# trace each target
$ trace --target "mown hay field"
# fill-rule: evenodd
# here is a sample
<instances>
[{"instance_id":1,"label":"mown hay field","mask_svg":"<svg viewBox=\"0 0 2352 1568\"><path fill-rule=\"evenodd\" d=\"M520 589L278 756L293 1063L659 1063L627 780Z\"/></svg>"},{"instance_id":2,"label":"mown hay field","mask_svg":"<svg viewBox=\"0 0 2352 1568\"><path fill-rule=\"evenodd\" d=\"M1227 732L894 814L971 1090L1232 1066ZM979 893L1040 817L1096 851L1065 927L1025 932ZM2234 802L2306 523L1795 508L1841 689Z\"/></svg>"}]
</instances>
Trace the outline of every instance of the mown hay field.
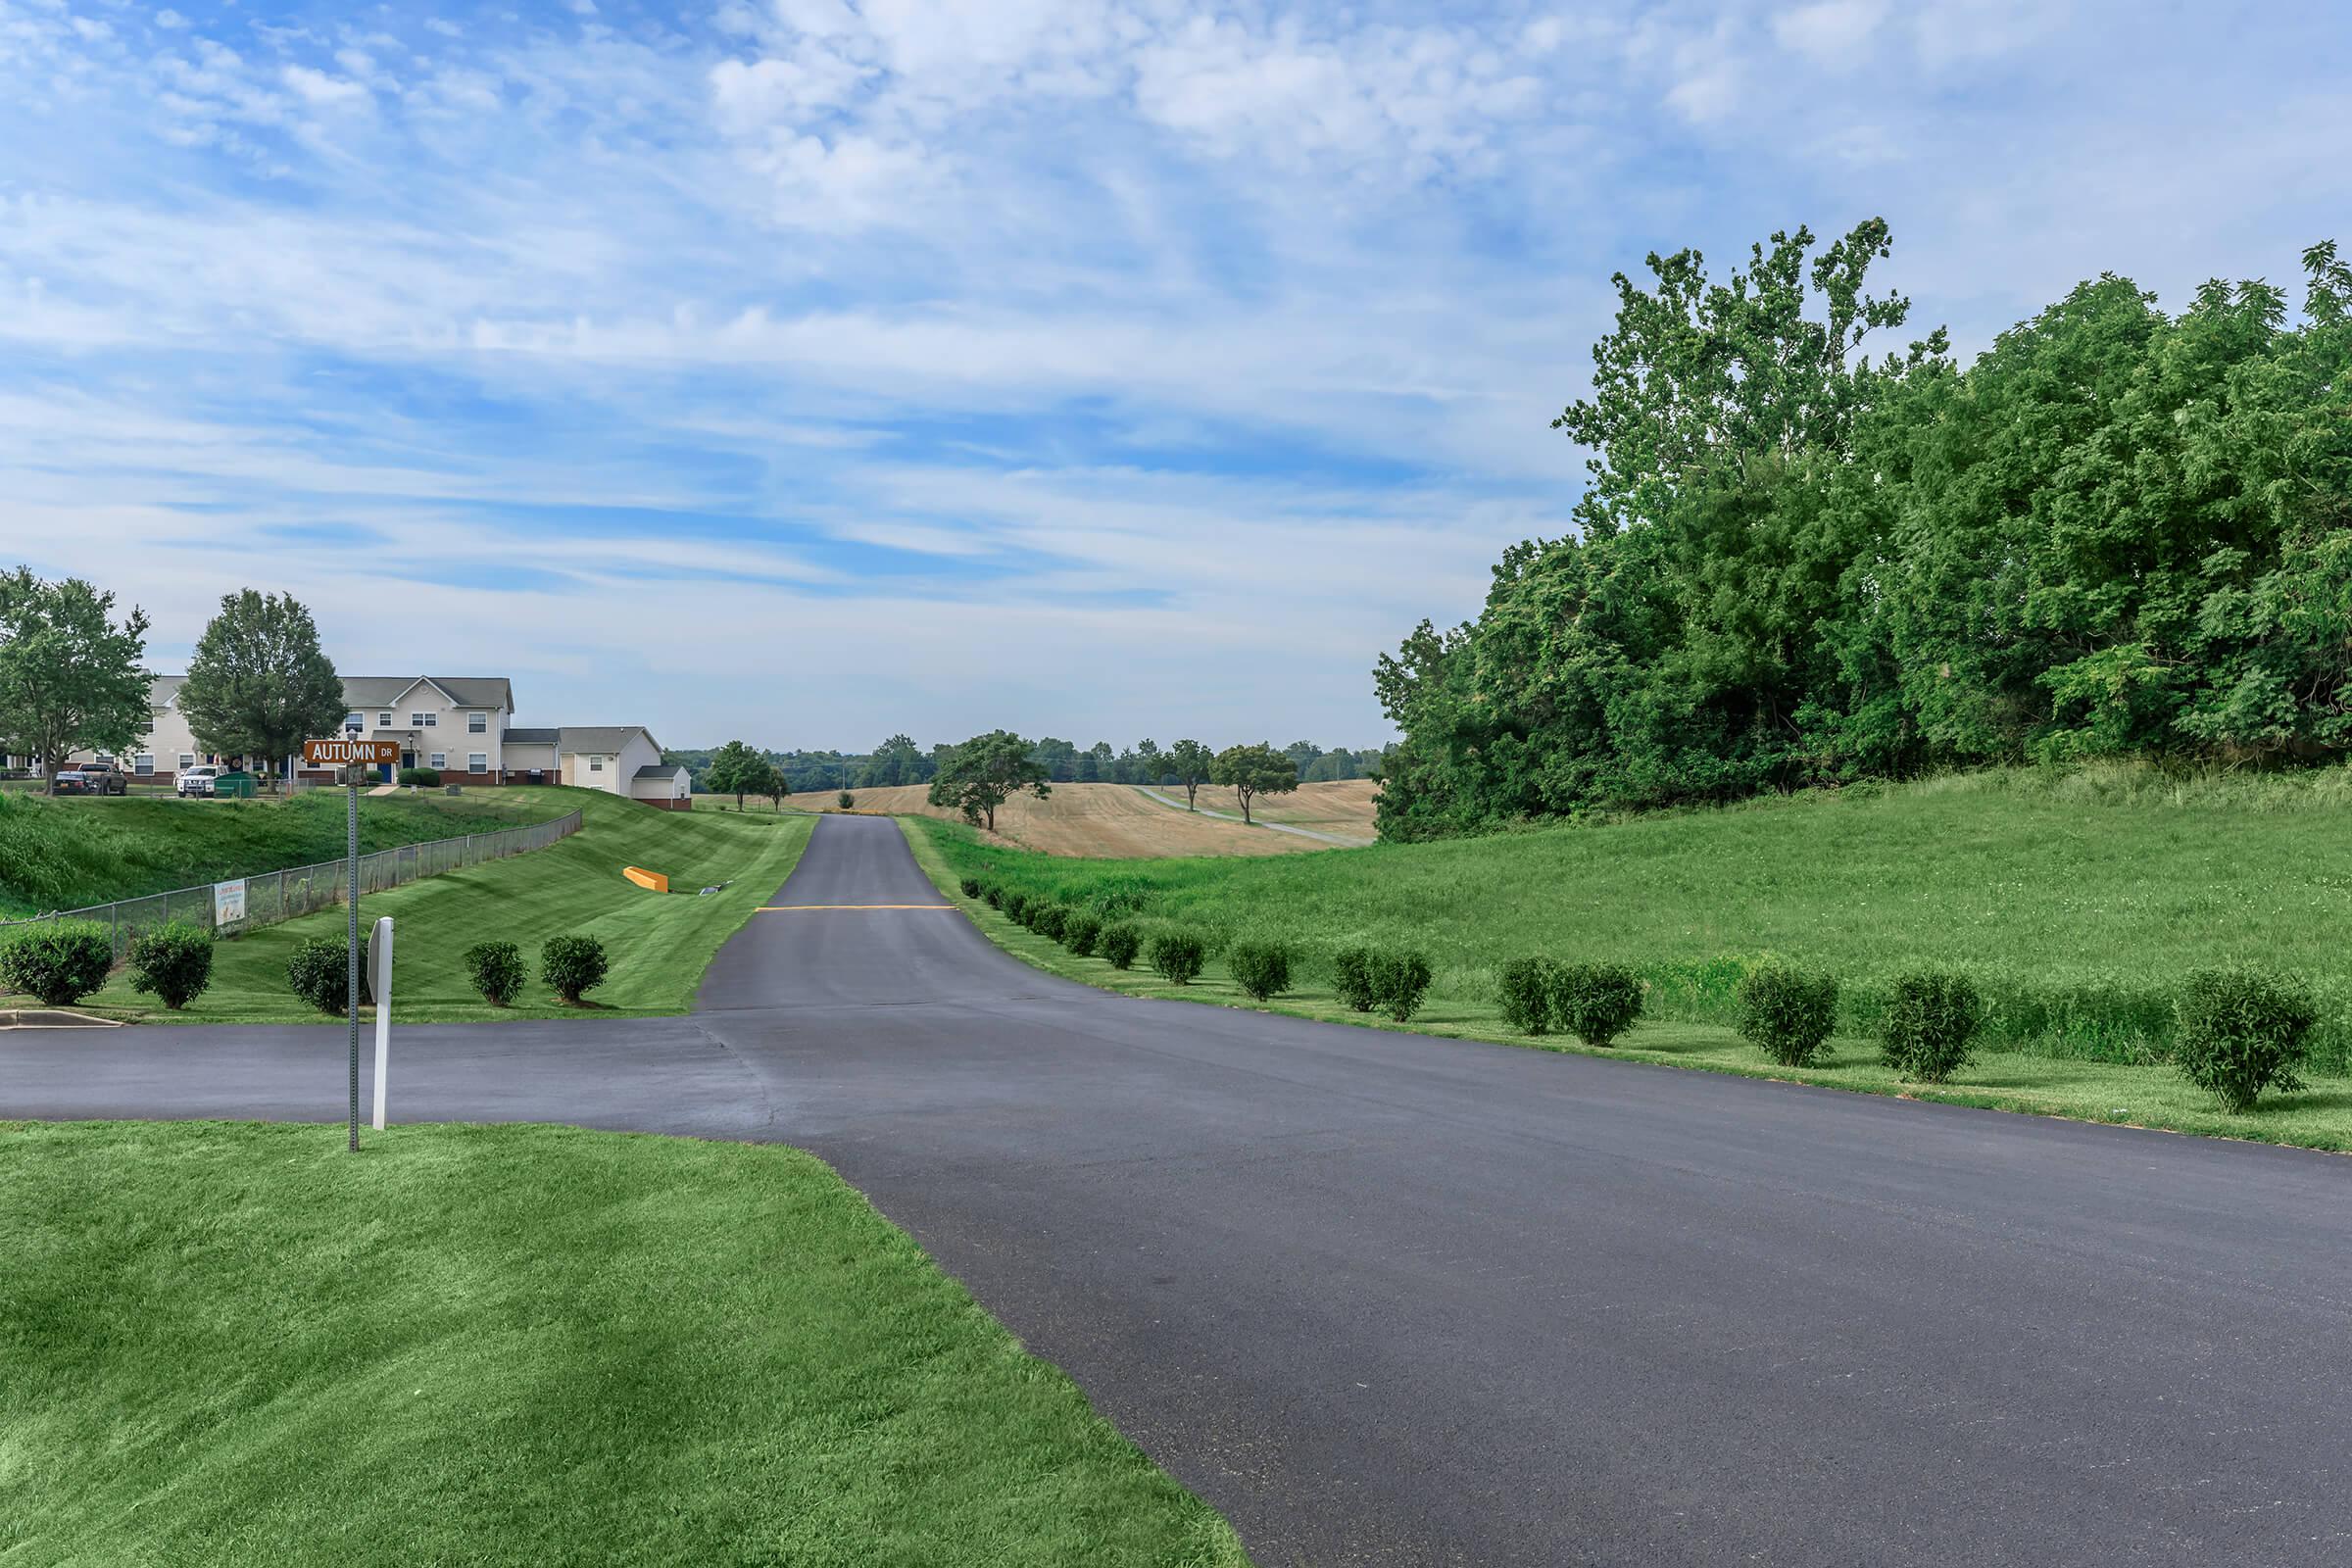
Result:
<instances>
[{"instance_id":1,"label":"mown hay field","mask_svg":"<svg viewBox=\"0 0 2352 1568\"><path fill-rule=\"evenodd\" d=\"M982 839L1060 858L1253 857L1286 855L1333 848L1322 842L1169 806L1131 786L1096 783L1055 784L1044 802L1027 793L1006 802L997 812L997 832ZM1259 816L1368 843L1372 837L1370 781L1306 785ZM857 811L961 821L956 809L928 804L928 786L898 786L852 791ZM813 811L837 810L837 791L812 791L791 796L788 805ZM1230 791L1202 787L1199 806L1239 815ZM1181 804L1181 786L1156 792Z\"/></svg>"}]
</instances>

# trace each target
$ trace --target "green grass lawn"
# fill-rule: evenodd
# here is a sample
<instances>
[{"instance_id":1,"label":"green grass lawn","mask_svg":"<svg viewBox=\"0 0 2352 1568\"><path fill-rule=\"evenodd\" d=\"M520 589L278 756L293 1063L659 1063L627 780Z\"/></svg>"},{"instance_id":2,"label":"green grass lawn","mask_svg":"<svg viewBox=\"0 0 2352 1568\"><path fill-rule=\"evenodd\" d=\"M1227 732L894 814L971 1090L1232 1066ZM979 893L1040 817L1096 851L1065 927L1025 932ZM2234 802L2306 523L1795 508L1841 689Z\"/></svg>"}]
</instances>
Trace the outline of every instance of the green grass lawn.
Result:
<instances>
[{"instance_id":1,"label":"green grass lawn","mask_svg":"<svg viewBox=\"0 0 2352 1568\"><path fill-rule=\"evenodd\" d=\"M0 794L0 919L138 897L341 858L346 848L346 803L341 790L318 790L292 797L247 801L73 797L50 800L31 793ZM569 792L515 788L466 792L460 796L421 794L361 799L362 853L553 819L573 809Z\"/></svg>"},{"instance_id":2,"label":"green grass lawn","mask_svg":"<svg viewBox=\"0 0 2352 1568\"><path fill-rule=\"evenodd\" d=\"M1308 956L1295 989L1264 1004L1248 1001L1213 956L1199 981L1172 987L1143 964L1122 973L1098 957L1082 958L958 892L961 870L984 859L1030 873L1049 886L1071 869L1067 860L1033 866L958 834L952 825L907 818L901 825L926 874L1000 946L1039 968L1124 994L1248 1007L1351 1024L1600 1055L1986 1107L2352 1152L2352 1077L2316 1075L2305 1094L2267 1094L2249 1116L2231 1115L2163 1063L2107 1060L2061 1040L2054 1050L2028 1049L2035 1042L1994 1036L1949 1085L1908 1084L1880 1062L1877 1045L1858 1029L1838 1036L1823 1065L1802 1070L1775 1066L1725 1024L1675 1014L1691 997L1659 989L1650 995L1651 1017L1614 1049L1592 1052L1560 1037L1530 1039L1504 1027L1491 980L1475 962L1452 956L1424 1009L1406 1027L1348 1009L1335 996L1328 968ZM1083 862L1061 891L1081 897L1088 886L1152 894L1170 884L1188 888L1189 899L1154 905L1143 923L1190 924L1211 870L1290 870L1289 862L1178 861ZM1454 956L1495 933L1432 923L1416 929L1377 924L1366 934ZM1415 846L1301 858L1300 863L1417 855L1465 845ZM1454 906L1450 918L1474 926L1496 915ZM1524 850L1537 835L1515 835L1486 844ZM1496 911L1520 908L1506 885L1497 889ZM1265 904L1251 906L1256 924L1242 929L1266 930ZM1727 874L1735 886L1749 874L1735 866ZM1311 925L1311 906L1291 917ZM2143 983L2161 993L2162 980L2152 974Z\"/></svg>"},{"instance_id":3,"label":"green grass lawn","mask_svg":"<svg viewBox=\"0 0 2352 1568\"><path fill-rule=\"evenodd\" d=\"M2352 1064L2352 767L2267 777L2177 781L2120 766L2065 775L2005 772L1431 844L1388 845L1263 859L1085 860L1036 856L982 843L957 823L915 822L950 869L1083 904L1115 897L1144 903L1146 919L1193 927L1216 944L1240 935L1285 939L1314 962L1355 941L1414 945L1432 957L1441 1002L1491 1004L1496 964L1525 955L1629 962L1651 983L1653 1012L1678 1021L1729 1024L1736 1017L1732 990L1746 961L1770 954L1829 966L1844 981L1849 1027L1866 1032L1893 974L1924 963L1956 967L1976 977L1992 1004L1986 1038L1995 1045L2121 1061L2151 1059L2169 1043L2174 990L2182 971L2230 957L2302 972L2323 994L2322 1058L2336 1071Z\"/></svg>"},{"instance_id":4,"label":"green grass lawn","mask_svg":"<svg viewBox=\"0 0 2352 1568\"><path fill-rule=\"evenodd\" d=\"M0 1561L15 1565L485 1564L1243 1565L1232 1531L1096 1415L1067 1377L1036 1359L825 1165L795 1150L529 1127L401 1127L345 1155L338 1128L199 1124L0 1125Z\"/></svg>"},{"instance_id":5,"label":"green grass lawn","mask_svg":"<svg viewBox=\"0 0 2352 1568\"><path fill-rule=\"evenodd\" d=\"M361 900L363 925L388 914L396 921L395 1019L419 1022L540 1016L648 1015L685 1012L717 947L782 885L808 840L812 817L659 810L596 791L545 788L530 792L566 811L578 806L585 813L581 830L550 848L433 877ZM219 944L212 988L182 1011L169 1014L120 973L86 1006L108 1016L195 1023L321 1021L286 985L286 962L297 940L315 934L344 935L346 914L340 906ZM570 931L602 939L612 959L611 976L580 1010L564 1007L537 978L537 950L548 937ZM490 1007L471 988L461 956L466 948L491 939L519 945L533 975L520 1002L509 1010ZM620 874L630 864L665 873L679 892L657 894L638 888ZM722 881L724 891L703 898L695 890Z\"/></svg>"}]
</instances>

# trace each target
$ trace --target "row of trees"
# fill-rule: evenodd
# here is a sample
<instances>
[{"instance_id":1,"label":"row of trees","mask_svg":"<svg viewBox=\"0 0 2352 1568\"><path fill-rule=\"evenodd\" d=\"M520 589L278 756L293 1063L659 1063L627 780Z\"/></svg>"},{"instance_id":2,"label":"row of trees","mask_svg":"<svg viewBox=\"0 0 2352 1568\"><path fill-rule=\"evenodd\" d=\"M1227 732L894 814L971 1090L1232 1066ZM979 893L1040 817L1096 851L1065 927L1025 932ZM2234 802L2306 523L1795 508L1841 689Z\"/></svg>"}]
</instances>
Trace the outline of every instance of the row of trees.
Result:
<instances>
[{"instance_id":1,"label":"row of trees","mask_svg":"<svg viewBox=\"0 0 2352 1568\"><path fill-rule=\"evenodd\" d=\"M1054 780L1036 746L1010 731L997 729L953 748L931 783L928 799L931 805L956 808L968 822L994 830L997 808L1025 790L1042 800L1050 798ZM1165 754L1171 777L1186 789L1188 809L1197 808L1197 793L1203 782L1233 787L1246 821L1251 820L1251 804L1259 795L1295 792L1300 779L1294 760L1264 744L1232 747L1214 754L1199 741L1183 740Z\"/></svg>"},{"instance_id":2,"label":"row of trees","mask_svg":"<svg viewBox=\"0 0 2352 1568\"><path fill-rule=\"evenodd\" d=\"M1188 804L1209 777L1215 751L1198 740L1181 740L1164 749L1150 737L1120 752L1103 741L1082 750L1067 741L1051 737L1023 743L1040 778L1049 784L1101 782L1187 789ZM927 785L938 777L959 748L942 743L926 749L900 733L863 755L834 752L761 751L734 743L776 768L788 793ZM1379 777L1382 750L1326 749L1299 740L1281 750L1300 782L1315 782ZM737 793L714 782L711 769L723 749L668 751L664 760L689 767L698 789L714 794ZM764 790L746 788L744 795L765 799Z\"/></svg>"},{"instance_id":3,"label":"row of trees","mask_svg":"<svg viewBox=\"0 0 2352 1568\"><path fill-rule=\"evenodd\" d=\"M152 728L151 674L144 666L149 619L136 606L117 615L115 595L77 577L48 581L22 567L0 578L0 751L41 760L50 790L70 755L82 750L119 755L136 748ZM176 702L200 747L217 755L275 760L292 754L306 737L334 733L345 712L340 679L320 648L313 617L292 596L245 590L226 596L197 644Z\"/></svg>"},{"instance_id":4,"label":"row of trees","mask_svg":"<svg viewBox=\"0 0 2352 1568\"><path fill-rule=\"evenodd\" d=\"M1864 292L1867 270L1891 250L1886 223L1870 220L1817 254L1811 233L1778 234L1727 282L1711 282L1696 252L1650 258L1651 289L1618 276L1616 327L1594 347L1593 391L1554 422L1592 453L1574 538L1527 541L1505 553L1478 619L1444 633L1424 622L1375 672L1379 699L1405 738L1383 771L1382 835L1401 839L1471 830L1509 818L1701 801L1952 765L2123 756L2237 761L2340 758L2352 744L2352 272L2329 243L2307 252L2301 320L2290 323L2286 292L2264 282L2208 283L2177 318L2125 278L2103 275L2007 333L1964 369L1936 331L1874 360L1867 340L1904 325L1908 301Z\"/></svg>"}]
</instances>

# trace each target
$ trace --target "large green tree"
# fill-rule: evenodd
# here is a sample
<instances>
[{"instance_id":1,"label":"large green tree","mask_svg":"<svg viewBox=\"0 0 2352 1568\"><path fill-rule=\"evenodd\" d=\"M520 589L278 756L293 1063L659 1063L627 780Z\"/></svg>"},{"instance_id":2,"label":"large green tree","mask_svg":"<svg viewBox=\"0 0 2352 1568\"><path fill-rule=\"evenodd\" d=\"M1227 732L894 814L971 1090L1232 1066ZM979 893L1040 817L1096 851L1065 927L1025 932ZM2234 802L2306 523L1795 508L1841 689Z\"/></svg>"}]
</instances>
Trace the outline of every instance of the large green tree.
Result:
<instances>
[{"instance_id":1,"label":"large green tree","mask_svg":"<svg viewBox=\"0 0 2352 1568\"><path fill-rule=\"evenodd\" d=\"M222 597L220 609L198 640L176 702L199 745L209 752L277 760L292 755L307 737L336 735L346 711L342 683L320 646L314 619L304 606L287 594L265 595L250 588Z\"/></svg>"},{"instance_id":2,"label":"large green tree","mask_svg":"<svg viewBox=\"0 0 2352 1568\"><path fill-rule=\"evenodd\" d=\"M1251 821L1252 803L1258 795L1295 792L1298 783L1298 766L1291 757L1266 743L1251 745L1231 747L1216 755L1212 765L1211 782L1234 789L1246 822Z\"/></svg>"},{"instance_id":3,"label":"large green tree","mask_svg":"<svg viewBox=\"0 0 2352 1568\"><path fill-rule=\"evenodd\" d=\"M71 752L83 748L120 754L133 747L152 727L151 675L142 667L148 619L135 606L118 620L114 615L115 596L75 577L49 582L24 567L0 577L0 734L8 751L40 758L50 793Z\"/></svg>"},{"instance_id":4,"label":"large green tree","mask_svg":"<svg viewBox=\"0 0 2352 1568\"><path fill-rule=\"evenodd\" d=\"M1173 744L1159 759L1186 790L1188 809L1197 809L1197 791L1202 783L1208 781L1215 755L1206 745L1195 739L1181 739Z\"/></svg>"},{"instance_id":5,"label":"large green tree","mask_svg":"<svg viewBox=\"0 0 2352 1568\"><path fill-rule=\"evenodd\" d=\"M760 794L775 766L761 752L739 740L730 740L714 753L704 775L705 788L713 794L734 795L739 812L743 809L746 796Z\"/></svg>"},{"instance_id":6,"label":"large green tree","mask_svg":"<svg viewBox=\"0 0 2352 1568\"><path fill-rule=\"evenodd\" d=\"M994 831L996 809L1013 795L1029 789L1042 801L1052 794L1048 766L1028 741L1008 731L1000 730L973 737L955 749L934 777L928 798L931 805L956 807L967 822Z\"/></svg>"}]
</instances>

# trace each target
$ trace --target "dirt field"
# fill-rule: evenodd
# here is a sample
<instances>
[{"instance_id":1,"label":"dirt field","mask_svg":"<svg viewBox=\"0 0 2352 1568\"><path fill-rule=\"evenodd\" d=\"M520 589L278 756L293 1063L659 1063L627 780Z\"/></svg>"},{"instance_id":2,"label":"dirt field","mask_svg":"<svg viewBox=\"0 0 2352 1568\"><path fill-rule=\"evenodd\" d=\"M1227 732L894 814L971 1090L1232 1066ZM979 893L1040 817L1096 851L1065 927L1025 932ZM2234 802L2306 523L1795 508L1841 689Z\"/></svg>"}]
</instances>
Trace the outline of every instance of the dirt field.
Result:
<instances>
[{"instance_id":1,"label":"dirt field","mask_svg":"<svg viewBox=\"0 0 2352 1568\"><path fill-rule=\"evenodd\" d=\"M1380 785L1374 780L1301 784L1294 794L1260 797L1252 803L1252 817L1369 842L1375 838L1375 802ZM1203 784L1198 796L1198 807L1234 815L1240 809L1230 789ZM1158 789L1159 793L1181 801L1184 791L1180 786Z\"/></svg>"},{"instance_id":2,"label":"dirt field","mask_svg":"<svg viewBox=\"0 0 2352 1568\"><path fill-rule=\"evenodd\" d=\"M1301 854L1331 847L1297 835L1263 830L1160 805L1128 786L1102 784L1057 784L1044 803L1023 794L998 809L998 836L1005 841L1050 854L1099 858ZM1302 785L1300 797L1286 798L1285 807L1301 814L1275 819L1369 842L1372 836L1369 783ZM854 791L857 810L959 819L954 808L929 807L924 785ZM811 810L834 810L837 791L815 791L790 796L790 805ZM1217 810L1235 810L1229 792L1202 787L1199 804ZM1359 805L1348 796L1326 792L1351 792L1362 797ZM1181 802L1181 788L1168 793Z\"/></svg>"}]
</instances>

